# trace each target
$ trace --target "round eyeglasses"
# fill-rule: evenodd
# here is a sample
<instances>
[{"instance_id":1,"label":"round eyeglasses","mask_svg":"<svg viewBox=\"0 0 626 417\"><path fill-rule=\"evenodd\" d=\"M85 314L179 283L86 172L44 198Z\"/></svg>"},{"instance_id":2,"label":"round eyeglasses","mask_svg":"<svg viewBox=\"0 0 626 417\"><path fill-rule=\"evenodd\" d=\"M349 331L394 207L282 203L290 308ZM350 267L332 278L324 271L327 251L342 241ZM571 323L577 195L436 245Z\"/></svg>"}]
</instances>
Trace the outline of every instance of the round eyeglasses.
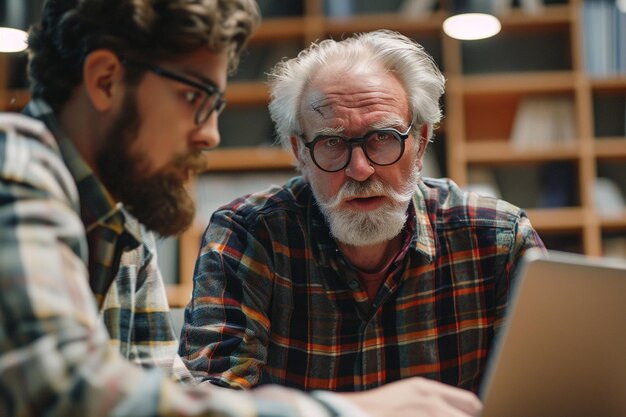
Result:
<instances>
[{"instance_id":1,"label":"round eyeglasses","mask_svg":"<svg viewBox=\"0 0 626 417\"><path fill-rule=\"evenodd\" d=\"M335 172L340 171L347 167L351 160L353 146L360 146L368 160L375 165L384 166L395 164L402 156L405 149L405 141L409 137L413 124L412 122L404 133L392 128L382 129L371 131L362 137L350 138L339 136L319 135L310 142L303 143L309 150L312 159L316 166L325 172Z\"/></svg>"},{"instance_id":2,"label":"round eyeglasses","mask_svg":"<svg viewBox=\"0 0 626 417\"><path fill-rule=\"evenodd\" d=\"M124 64L147 70L160 76L166 78L188 85L198 90L198 96L191 94L186 95L187 101L199 103L195 113L194 121L197 126L202 125L214 111L220 114L225 107L226 101L224 98L224 93L219 90L215 85L207 83L200 83L180 74L170 71L155 65L137 62L125 59L121 60Z\"/></svg>"}]
</instances>

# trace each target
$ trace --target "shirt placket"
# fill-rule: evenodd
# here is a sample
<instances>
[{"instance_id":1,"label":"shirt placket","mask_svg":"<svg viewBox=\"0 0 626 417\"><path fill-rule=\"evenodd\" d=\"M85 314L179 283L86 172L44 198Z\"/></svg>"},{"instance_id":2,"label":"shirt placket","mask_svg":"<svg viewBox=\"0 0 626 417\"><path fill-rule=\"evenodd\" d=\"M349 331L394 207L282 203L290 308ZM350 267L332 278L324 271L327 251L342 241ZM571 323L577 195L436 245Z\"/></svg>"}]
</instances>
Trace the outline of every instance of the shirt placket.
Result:
<instances>
[{"instance_id":1,"label":"shirt placket","mask_svg":"<svg viewBox=\"0 0 626 417\"><path fill-rule=\"evenodd\" d=\"M340 251L336 249L331 265L337 274L344 282L351 292L358 316L361 320L358 332L359 338L358 354L354 366L355 388L366 389L386 383L386 370L384 354L384 330L381 325L380 316L385 302L396 291L398 286L397 281L400 277L399 265L394 265L373 302L368 299L366 292L360 282L356 272L341 255Z\"/></svg>"}]
</instances>

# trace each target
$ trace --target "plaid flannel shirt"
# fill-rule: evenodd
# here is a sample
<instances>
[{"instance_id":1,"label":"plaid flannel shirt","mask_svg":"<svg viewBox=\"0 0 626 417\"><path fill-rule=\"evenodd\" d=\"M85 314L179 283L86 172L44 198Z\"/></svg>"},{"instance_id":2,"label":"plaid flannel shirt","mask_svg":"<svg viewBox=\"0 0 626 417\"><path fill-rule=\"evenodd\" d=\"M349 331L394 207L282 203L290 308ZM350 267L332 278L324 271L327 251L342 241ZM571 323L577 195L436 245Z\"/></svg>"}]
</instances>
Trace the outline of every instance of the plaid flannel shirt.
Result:
<instances>
[{"instance_id":1,"label":"plaid flannel shirt","mask_svg":"<svg viewBox=\"0 0 626 417\"><path fill-rule=\"evenodd\" d=\"M319 403L295 392L284 391L284 401L265 400L251 394L206 387L183 387L165 376L173 371L184 375L185 370L176 354L177 342L172 329L162 278L157 267L153 237L120 206L116 205L59 127L51 109L44 101L36 100L29 104L25 115L0 113L0 302L0 416L168 416L299 417L298 406L318 407L320 417L327 415Z\"/></svg>"},{"instance_id":2,"label":"plaid flannel shirt","mask_svg":"<svg viewBox=\"0 0 626 417\"><path fill-rule=\"evenodd\" d=\"M504 316L511 284L522 256L527 248L544 246L523 211L506 202L463 192L450 180L423 179L410 206L408 231L414 230L405 243L406 255L390 269L376 297L370 301L354 270L340 252L306 182L298 176L284 185L238 199L215 212L205 233L195 271L192 300L186 309L179 353L196 379L230 387L250 387L259 384L276 383L307 390L359 391L411 376L422 376L477 391L495 334Z\"/></svg>"}]
</instances>

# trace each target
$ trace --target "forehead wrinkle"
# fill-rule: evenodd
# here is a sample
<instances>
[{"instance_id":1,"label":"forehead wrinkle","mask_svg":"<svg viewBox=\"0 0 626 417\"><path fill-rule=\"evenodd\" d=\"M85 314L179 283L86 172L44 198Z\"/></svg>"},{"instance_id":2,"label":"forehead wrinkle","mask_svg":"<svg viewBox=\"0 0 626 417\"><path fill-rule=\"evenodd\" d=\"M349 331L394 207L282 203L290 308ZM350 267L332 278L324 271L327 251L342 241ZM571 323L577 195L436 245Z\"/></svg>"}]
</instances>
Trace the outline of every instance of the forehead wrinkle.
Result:
<instances>
[{"instance_id":1,"label":"forehead wrinkle","mask_svg":"<svg viewBox=\"0 0 626 417\"><path fill-rule=\"evenodd\" d=\"M312 110L317 113L323 118L325 119L328 117L324 114L323 109L332 105L330 103L325 105L326 98L318 98L320 99L312 100L310 104Z\"/></svg>"},{"instance_id":2,"label":"forehead wrinkle","mask_svg":"<svg viewBox=\"0 0 626 417\"><path fill-rule=\"evenodd\" d=\"M325 106L329 106L334 105L339 107L356 108L363 107L367 108L378 104L390 106L398 104L398 100L395 96L379 90L374 91L354 92L331 92L326 94L324 99L318 100Z\"/></svg>"}]
</instances>

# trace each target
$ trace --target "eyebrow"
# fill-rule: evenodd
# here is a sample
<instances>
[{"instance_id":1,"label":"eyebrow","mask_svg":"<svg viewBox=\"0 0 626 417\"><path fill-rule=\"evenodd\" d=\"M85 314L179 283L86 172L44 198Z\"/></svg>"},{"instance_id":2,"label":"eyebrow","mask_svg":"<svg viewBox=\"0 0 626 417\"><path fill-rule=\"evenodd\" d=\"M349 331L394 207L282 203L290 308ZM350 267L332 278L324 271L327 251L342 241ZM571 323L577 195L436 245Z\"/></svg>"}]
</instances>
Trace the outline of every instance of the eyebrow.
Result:
<instances>
[{"instance_id":1,"label":"eyebrow","mask_svg":"<svg viewBox=\"0 0 626 417\"><path fill-rule=\"evenodd\" d=\"M372 129L376 130L389 128L395 126L404 126L406 122L403 118L393 115L395 116L390 116L386 117L379 121L372 124Z\"/></svg>"},{"instance_id":2,"label":"eyebrow","mask_svg":"<svg viewBox=\"0 0 626 417\"><path fill-rule=\"evenodd\" d=\"M335 128L329 127L322 128L315 132L315 133L314 137L321 136L341 136L341 134L345 131L344 127L340 126Z\"/></svg>"}]
</instances>

